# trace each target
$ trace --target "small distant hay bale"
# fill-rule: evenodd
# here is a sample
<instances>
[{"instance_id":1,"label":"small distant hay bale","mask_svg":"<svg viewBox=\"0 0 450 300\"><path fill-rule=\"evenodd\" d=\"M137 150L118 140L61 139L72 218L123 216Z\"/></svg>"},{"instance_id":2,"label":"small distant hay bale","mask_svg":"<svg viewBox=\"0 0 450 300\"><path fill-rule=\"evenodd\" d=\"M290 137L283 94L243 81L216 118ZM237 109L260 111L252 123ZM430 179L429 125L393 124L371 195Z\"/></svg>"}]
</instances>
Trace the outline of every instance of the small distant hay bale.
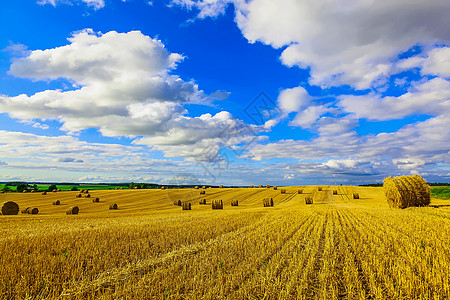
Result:
<instances>
[{"instance_id":1,"label":"small distant hay bale","mask_svg":"<svg viewBox=\"0 0 450 300\"><path fill-rule=\"evenodd\" d=\"M55 193L57 192L57 189L53 189L52 192Z\"/></svg>"},{"instance_id":2,"label":"small distant hay bale","mask_svg":"<svg viewBox=\"0 0 450 300\"><path fill-rule=\"evenodd\" d=\"M223 188L223 185L219 185L219 188Z\"/></svg>"},{"instance_id":3,"label":"small distant hay bale","mask_svg":"<svg viewBox=\"0 0 450 300\"><path fill-rule=\"evenodd\" d=\"M76 195L76 198L81 198L82 196L82 194L80 193Z\"/></svg>"},{"instance_id":4,"label":"small distant hay bale","mask_svg":"<svg viewBox=\"0 0 450 300\"><path fill-rule=\"evenodd\" d=\"M259 185L259 188L263 188L263 185Z\"/></svg>"},{"instance_id":5,"label":"small distant hay bale","mask_svg":"<svg viewBox=\"0 0 450 300\"><path fill-rule=\"evenodd\" d=\"M182 201L180 200L176 200L175 202L174 200L174 205L181 206L182 206Z\"/></svg>"},{"instance_id":6,"label":"small distant hay bale","mask_svg":"<svg viewBox=\"0 0 450 300\"><path fill-rule=\"evenodd\" d=\"M60 200L56 200L52 202L52 205L60 205Z\"/></svg>"},{"instance_id":7,"label":"small distant hay bale","mask_svg":"<svg viewBox=\"0 0 450 300\"><path fill-rule=\"evenodd\" d=\"M116 190L118 190L118 188L113 189Z\"/></svg>"},{"instance_id":8,"label":"small distant hay bale","mask_svg":"<svg viewBox=\"0 0 450 300\"><path fill-rule=\"evenodd\" d=\"M280 190L281 194L286 194L286 189L282 189Z\"/></svg>"},{"instance_id":9,"label":"small distant hay bale","mask_svg":"<svg viewBox=\"0 0 450 300\"><path fill-rule=\"evenodd\" d=\"M162 187L159 189L164 190L166 189L165 186L160 186Z\"/></svg>"},{"instance_id":10,"label":"small distant hay bale","mask_svg":"<svg viewBox=\"0 0 450 300\"><path fill-rule=\"evenodd\" d=\"M83 197L88 198L92 197L91 196L90 194L87 194Z\"/></svg>"},{"instance_id":11,"label":"small distant hay bale","mask_svg":"<svg viewBox=\"0 0 450 300\"><path fill-rule=\"evenodd\" d=\"M99 198L98 197L96 198L92 198L92 202L95 203L99 203Z\"/></svg>"},{"instance_id":12,"label":"small distant hay bale","mask_svg":"<svg viewBox=\"0 0 450 300\"><path fill-rule=\"evenodd\" d=\"M198 189L199 189L199 186L196 186L193 188Z\"/></svg>"},{"instance_id":13,"label":"small distant hay bale","mask_svg":"<svg viewBox=\"0 0 450 300\"><path fill-rule=\"evenodd\" d=\"M318 191L322 191L324 189L322 187L318 187Z\"/></svg>"},{"instance_id":14,"label":"small distant hay bale","mask_svg":"<svg viewBox=\"0 0 450 300\"><path fill-rule=\"evenodd\" d=\"M31 193L35 193L37 191L35 190L31 190Z\"/></svg>"},{"instance_id":15,"label":"small distant hay bale","mask_svg":"<svg viewBox=\"0 0 450 300\"><path fill-rule=\"evenodd\" d=\"M112 210L117 210L118 209L118 205L115 203L113 203L109 205L109 209Z\"/></svg>"},{"instance_id":16,"label":"small distant hay bale","mask_svg":"<svg viewBox=\"0 0 450 300\"><path fill-rule=\"evenodd\" d=\"M359 193L353 193L353 199L359 199L360 197L359 198Z\"/></svg>"},{"instance_id":17,"label":"small distant hay bale","mask_svg":"<svg viewBox=\"0 0 450 300\"><path fill-rule=\"evenodd\" d=\"M199 204L202 205L206 205L206 199L200 199Z\"/></svg>"},{"instance_id":18,"label":"small distant hay bale","mask_svg":"<svg viewBox=\"0 0 450 300\"><path fill-rule=\"evenodd\" d=\"M123 187L120 187L120 190L123 190Z\"/></svg>"},{"instance_id":19,"label":"small distant hay bale","mask_svg":"<svg viewBox=\"0 0 450 300\"><path fill-rule=\"evenodd\" d=\"M271 186L272 185L267 185L266 188L270 188Z\"/></svg>"},{"instance_id":20,"label":"small distant hay bale","mask_svg":"<svg viewBox=\"0 0 450 300\"><path fill-rule=\"evenodd\" d=\"M69 207L66 211L66 215L77 215L79 212L79 208L76 206L71 206L73 207Z\"/></svg>"},{"instance_id":21,"label":"small distant hay bale","mask_svg":"<svg viewBox=\"0 0 450 300\"><path fill-rule=\"evenodd\" d=\"M273 198L264 198L263 201L263 206L266 207L273 207L274 205Z\"/></svg>"},{"instance_id":22,"label":"small distant hay bale","mask_svg":"<svg viewBox=\"0 0 450 300\"><path fill-rule=\"evenodd\" d=\"M57 192L61 192L61 189L57 189Z\"/></svg>"},{"instance_id":23,"label":"small distant hay bale","mask_svg":"<svg viewBox=\"0 0 450 300\"><path fill-rule=\"evenodd\" d=\"M275 186L274 185L273 190L277 190L277 186Z\"/></svg>"},{"instance_id":24,"label":"small distant hay bale","mask_svg":"<svg viewBox=\"0 0 450 300\"><path fill-rule=\"evenodd\" d=\"M24 191L23 189L23 193L25 193L29 192L25 189Z\"/></svg>"},{"instance_id":25,"label":"small distant hay bale","mask_svg":"<svg viewBox=\"0 0 450 300\"><path fill-rule=\"evenodd\" d=\"M419 175L413 175L409 176L389 177L384 180L383 187L386 198L388 203L390 207L397 208L404 208L414 206L427 206L430 202L430 189L427 182Z\"/></svg>"},{"instance_id":26,"label":"small distant hay bale","mask_svg":"<svg viewBox=\"0 0 450 300\"><path fill-rule=\"evenodd\" d=\"M205 195L206 193L206 191L202 190L201 192L200 190L200 195Z\"/></svg>"},{"instance_id":27,"label":"small distant hay bale","mask_svg":"<svg viewBox=\"0 0 450 300\"><path fill-rule=\"evenodd\" d=\"M221 200L213 200L212 203L212 209L223 209L223 201Z\"/></svg>"},{"instance_id":28,"label":"small distant hay bale","mask_svg":"<svg viewBox=\"0 0 450 300\"><path fill-rule=\"evenodd\" d=\"M31 208L29 208L27 212L29 214L37 214L39 213L39 209L35 207Z\"/></svg>"},{"instance_id":29,"label":"small distant hay bale","mask_svg":"<svg viewBox=\"0 0 450 300\"><path fill-rule=\"evenodd\" d=\"M182 206L182 210L191 210L191 203L185 202L187 203L183 203Z\"/></svg>"},{"instance_id":30,"label":"small distant hay bale","mask_svg":"<svg viewBox=\"0 0 450 300\"><path fill-rule=\"evenodd\" d=\"M311 196L307 196L306 198L305 196L305 203L308 204L313 204L313 198Z\"/></svg>"},{"instance_id":31,"label":"small distant hay bale","mask_svg":"<svg viewBox=\"0 0 450 300\"><path fill-rule=\"evenodd\" d=\"M202 189L206 189L206 186L203 186Z\"/></svg>"},{"instance_id":32,"label":"small distant hay bale","mask_svg":"<svg viewBox=\"0 0 450 300\"><path fill-rule=\"evenodd\" d=\"M298 192L298 194L303 194L303 189L299 189Z\"/></svg>"},{"instance_id":33,"label":"small distant hay bale","mask_svg":"<svg viewBox=\"0 0 450 300\"><path fill-rule=\"evenodd\" d=\"M338 195L338 191L337 190L333 190L333 195Z\"/></svg>"},{"instance_id":34,"label":"small distant hay bale","mask_svg":"<svg viewBox=\"0 0 450 300\"><path fill-rule=\"evenodd\" d=\"M22 215L23 214L28 214L28 209L29 211L30 207L27 207L21 210Z\"/></svg>"},{"instance_id":35,"label":"small distant hay bale","mask_svg":"<svg viewBox=\"0 0 450 300\"><path fill-rule=\"evenodd\" d=\"M135 188L134 186L134 189L138 189L137 185Z\"/></svg>"},{"instance_id":36,"label":"small distant hay bale","mask_svg":"<svg viewBox=\"0 0 450 300\"><path fill-rule=\"evenodd\" d=\"M254 188L254 186L252 185L250 185L250 188Z\"/></svg>"},{"instance_id":37,"label":"small distant hay bale","mask_svg":"<svg viewBox=\"0 0 450 300\"><path fill-rule=\"evenodd\" d=\"M47 195L47 192L45 191L41 193L43 194L41 195Z\"/></svg>"},{"instance_id":38,"label":"small distant hay bale","mask_svg":"<svg viewBox=\"0 0 450 300\"><path fill-rule=\"evenodd\" d=\"M1 208L1 214L4 215L17 215L19 211L19 205L16 203L12 201L10 201L2 203Z\"/></svg>"},{"instance_id":39,"label":"small distant hay bale","mask_svg":"<svg viewBox=\"0 0 450 300\"><path fill-rule=\"evenodd\" d=\"M236 199L231 201L231 206L238 206L239 204L238 200Z\"/></svg>"}]
</instances>

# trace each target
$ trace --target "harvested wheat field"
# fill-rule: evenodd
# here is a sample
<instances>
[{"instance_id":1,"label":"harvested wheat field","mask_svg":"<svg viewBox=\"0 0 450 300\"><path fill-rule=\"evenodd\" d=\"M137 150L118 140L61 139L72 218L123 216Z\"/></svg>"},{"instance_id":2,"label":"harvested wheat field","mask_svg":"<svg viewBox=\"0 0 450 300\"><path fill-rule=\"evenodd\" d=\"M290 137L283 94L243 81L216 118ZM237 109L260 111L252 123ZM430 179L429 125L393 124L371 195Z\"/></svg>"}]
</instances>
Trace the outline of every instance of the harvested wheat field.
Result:
<instances>
[{"instance_id":1,"label":"harvested wheat field","mask_svg":"<svg viewBox=\"0 0 450 300\"><path fill-rule=\"evenodd\" d=\"M431 198L430 206L401 209L390 208L381 187L322 186L320 191L317 186L285 186L286 193L266 188L211 188L204 196L194 189L89 191L93 198L100 198L101 202L96 203L87 198L76 198L77 192L48 193L45 197L39 193L9 193L0 195L0 203L11 201L18 204L20 208L35 207L39 209L39 214L0 215L0 299L258 299L445 299L450 297L450 200ZM216 200L223 200L223 209L211 209L211 205L198 205L204 198L208 204ZM191 210L183 210L173 204L178 201L191 204ZM79 215L66 215L67 208L79 206ZM273 198L273 207L263 207L264 198ZM110 210L109 206L116 203L119 210ZM313 204L306 205L306 197L311 197ZM359 199L354 199L353 193L359 194ZM58 199L61 205L51 204Z\"/></svg>"}]
</instances>

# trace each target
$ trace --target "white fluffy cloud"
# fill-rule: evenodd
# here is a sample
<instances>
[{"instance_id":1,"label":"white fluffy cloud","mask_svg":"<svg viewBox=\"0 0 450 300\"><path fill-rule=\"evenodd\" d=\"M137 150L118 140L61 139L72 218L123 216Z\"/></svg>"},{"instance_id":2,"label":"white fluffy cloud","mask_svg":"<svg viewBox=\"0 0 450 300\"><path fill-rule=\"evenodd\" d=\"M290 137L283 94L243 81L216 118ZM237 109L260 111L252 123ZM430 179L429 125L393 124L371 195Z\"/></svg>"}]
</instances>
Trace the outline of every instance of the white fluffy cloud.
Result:
<instances>
[{"instance_id":1,"label":"white fluffy cloud","mask_svg":"<svg viewBox=\"0 0 450 300\"><path fill-rule=\"evenodd\" d=\"M171 73L184 58L180 54L168 52L160 41L144 35L138 31L120 33L113 31L103 34L87 29L73 34L68 45L52 49L31 51L27 56L15 60L10 69L11 75L38 80L51 80L63 78L72 83L74 88L70 90L46 90L29 96L24 94L13 97L0 95L0 112L7 112L11 117L35 124L40 124L30 120L39 119L43 120L52 119L62 123L61 129L68 132L76 132L90 128L96 128L105 136L138 138L134 143L148 145L165 152L169 157L198 157L205 145L217 150L223 144L232 141L227 137L222 135L224 130L235 131L246 126L243 122L235 119L227 112L220 112L215 115L205 114L198 117L189 117L184 103L209 104L212 100L191 81L187 82ZM222 99L230 93L219 91L211 96ZM177 151L185 146L188 151ZM236 137L247 138L244 133ZM254 132L261 131L254 126Z\"/></svg>"},{"instance_id":2,"label":"white fluffy cloud","mask_svg":"<svg viewBox=\"0 0 450 300\"><path fill-rule=\"evenodd\" d=\"M233 3L236 11L236 21L244 36L251 42L259 41L277 48L286 47L281 56L282 62L289 66L298 66L302 68L310 68L311 74L310 83L324 87L348 84L358 89L366 89L383 83L392 70L392 61L402 52L418 44L446 43L450 41L449 23L450 7L447 0L423 1L419 0L335 1L282 0L278 1L262 0L207 0L175 0L176 4L199 9L199 18L214 16L223 13L227 4Z\"/></svg>"}]
</instances>

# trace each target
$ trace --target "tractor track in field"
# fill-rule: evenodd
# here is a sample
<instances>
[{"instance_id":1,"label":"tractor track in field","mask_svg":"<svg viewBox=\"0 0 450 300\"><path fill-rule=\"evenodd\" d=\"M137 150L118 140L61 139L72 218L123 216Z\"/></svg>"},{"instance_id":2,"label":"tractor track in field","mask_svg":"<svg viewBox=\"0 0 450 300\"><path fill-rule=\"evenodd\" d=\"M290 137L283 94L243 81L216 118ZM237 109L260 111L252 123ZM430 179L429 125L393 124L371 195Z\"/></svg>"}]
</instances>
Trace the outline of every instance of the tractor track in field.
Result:
<instances>
[{"instance_id":1,"label":"tractor track in field","mask_svg":"<svg viewBox=\"0 0 450 300\"><path fill-rule=\"evenodd\" d=\"M231 236L239 234L240 235L253 230L261 224L266 222L267 214L265 214L259 221L251 224L240 227L228 232L224 233L202 242L195 242L191 244L181 246L177 249L146 260L137 262L126 267L120 267L104 271L96 275L93 280L88 279L77 283L77 287L64 291L59 298L63 298L84 295L87 293L94 293L105 289L114 290L117 283L122 282L133 276L145 276L161 265L173 260L183 261L183 258L194 256L216 244L220 244L220 240L227 239ZM277 222L279 220L274 220L273 223Z\"/></svg>"},{"instance_id":2,"label":"tractor track in field","mask_svg":"<svg viewBox=\"0 0 450 300\"><path fill-rule=\"evenodd\" d=\"M309 219L307 216L302 222L302 223L295 228L286 238L281 245L277 247L274 251L271 252L258 262L259 267L247 273L247 274L240 283L233 286L230 292L225 295L225 299L226 298L232 294L238 292L253 276L263 268L263 262L269 261L279 252L286 246L288 242L292 240L296 233L298 233L301 228L306 224ZM280 268L279 273L283 272L282 271L286 266L287 265L283 265L281 269Z\"/></svg>"}]
</instances>

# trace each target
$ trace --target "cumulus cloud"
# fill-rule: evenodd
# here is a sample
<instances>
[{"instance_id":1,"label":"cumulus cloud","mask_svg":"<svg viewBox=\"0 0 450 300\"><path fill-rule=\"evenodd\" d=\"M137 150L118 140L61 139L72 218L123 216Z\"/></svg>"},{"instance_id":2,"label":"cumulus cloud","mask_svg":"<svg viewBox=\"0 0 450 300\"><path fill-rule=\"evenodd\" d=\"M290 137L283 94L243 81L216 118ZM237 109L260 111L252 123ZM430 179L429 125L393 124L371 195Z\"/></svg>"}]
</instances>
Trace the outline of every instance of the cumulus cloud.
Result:
<instances>
[{"instance_id":1,"label":"cumulus cloud","mask_svg":"<svg viewBox=\"0 0 450 300\"><path fill-rule=\"evenodd\" d=\"M179 76L172 74L184 57L176 53L170 53L160 41L144 35L138 31L120 33L113 31L103 34L93 32L90 28L74 33L68 40L68 45L46 50L34 50L24 57L14 60L9 71L14 76L39 80L52 80L63 78L75 85L73 90L46 90L29 96L24 94L13 97L0 95L0 112L7 112L10 117L23 120L41 127L46 126L31 120L57 120L62 123L61 130L75 132L90 128L97 128L104 136L117 137L124 136L136 139L135 143L151 146L166 153L171 157L195 156L207 145L215 149L220 148L221 135L225 128L239 128L246 125L227 112L220 112L213 116L206 114L196 117L190 117L183 105L187 103L209 105L213 99L225 99L229 93L225 91L218 91L209 96L204 94L193 81L184 81ZM191 148L187 151L174 150L183 147ZM255 132L266 129L254 127Z\"/></svg>"},{"instance_id":2,"label":"cumulus cloud","mask_svg":"<svg viewBox=\"0 0 450 300\"><path fill-rule=\"evenodd\" d=\"M450 14L450 7L446 0L441 0L424 2L419 0L381 1L330 1L284 0L278 1L256 0L245 1L241 0L177 0L172 2L190 8L195 8L199 10L198 18L203 18L223 14L227 5L233 2L236 13L235 19L244 36L251 42L258 41L279 48L286 47L281 56L282 62L287 65L310 69L311 74L310 83L324 87L337 86L348 84L358 89L367 89L384 83L386 77L390 75L392 70L392 62L401 53L418 44L432 44L437 41L448 43L450 39L448 15Z\"/></svg>"}]
</instances>

